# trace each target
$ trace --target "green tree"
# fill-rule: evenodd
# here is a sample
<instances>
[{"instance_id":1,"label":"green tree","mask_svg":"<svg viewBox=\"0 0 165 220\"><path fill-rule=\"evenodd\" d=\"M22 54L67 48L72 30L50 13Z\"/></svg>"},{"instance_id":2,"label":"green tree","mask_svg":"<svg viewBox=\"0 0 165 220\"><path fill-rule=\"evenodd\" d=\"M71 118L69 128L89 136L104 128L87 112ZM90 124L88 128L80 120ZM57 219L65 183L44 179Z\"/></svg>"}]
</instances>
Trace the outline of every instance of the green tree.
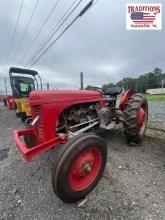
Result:
<instances>
[{"instance_id":1,"label":"green tree","mask_svg":"<svg viewBox=\"0 0 165 220\"><path fill-rule=\"evenodd\" d=\"M153 71L139 76L138 78L132 78L130 77L124 78L115 84L113 83L104 84L102 87L105 91L109 88L118 87L122 88L125 90L132 89L138 92L140 92L145 93L147 89L152 89L156 88L165 87L165 75L160 68L156 67Z\"/></svg>"},{"instance_id":2,"label":"green tree","mask_svg":"<svg viewBox=\"0 0 165 220\"><path fill-rule=\"evenodd\" d=\"M109 83L107 84L103 84L102 88L105 92L106 91L110 88L112 88L116 86L114 83Z\"/></svg>"},{"instance_id":3,"label":"green tree","mask_svg":"<svg viewBox=\"0 0 165 220\"><path fill-rule=\"evenodd\" d=\"M143 75L139 76L139 77L136 81L136 91L140 92L145 93L148 87L148 80L147 75Z\"/></svg>"}]
</instances>

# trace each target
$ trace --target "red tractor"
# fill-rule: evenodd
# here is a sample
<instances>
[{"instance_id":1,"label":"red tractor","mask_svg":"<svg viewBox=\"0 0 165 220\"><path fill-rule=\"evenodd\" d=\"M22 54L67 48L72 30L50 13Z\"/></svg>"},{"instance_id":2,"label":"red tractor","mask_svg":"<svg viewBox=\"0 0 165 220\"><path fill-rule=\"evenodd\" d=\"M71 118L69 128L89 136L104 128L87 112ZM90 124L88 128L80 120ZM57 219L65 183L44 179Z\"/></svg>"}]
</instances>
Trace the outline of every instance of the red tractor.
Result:
<instances>
[{"instance_id":1,"label":"red tractor","mask_svg":"<svg viewBox=\"0 0 165 220\"><path fill-rule=\"evenodd\" d=\"M56 155L56 161L52 170L52 184L54 191L59 198L68 203L75 202L85 197L97 184L102 175L106 165L107 155L107 149L104 141L94 133L98 128L102 128L108 130L112 129L116 123L122 122L124 127L124 131L127 141L137 143L137 144L143 140L147 124L148 116L148 105L146 99L143 95L130 90L124 93L122 97L118 109L116 106L118 91L110 91L105 93L101 90L96 91L82 90L57 90L55 91L32 91L30 94L30 104L32 111L32 121L30 127L24 130L14 131L14 137L18 148L28 162L30 162L35 156L55 147L59 146L60 153ZM24 136L24 141L19 137Z\"/></svg>"}]
</instances>

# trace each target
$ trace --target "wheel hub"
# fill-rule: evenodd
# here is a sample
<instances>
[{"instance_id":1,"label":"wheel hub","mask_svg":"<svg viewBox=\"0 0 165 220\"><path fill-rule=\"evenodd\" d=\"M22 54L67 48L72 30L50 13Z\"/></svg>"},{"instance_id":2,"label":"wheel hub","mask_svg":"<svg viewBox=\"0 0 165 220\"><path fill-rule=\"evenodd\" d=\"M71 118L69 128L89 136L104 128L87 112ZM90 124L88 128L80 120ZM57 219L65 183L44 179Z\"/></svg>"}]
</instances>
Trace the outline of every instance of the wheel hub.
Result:
<instances>
[{"instance_id":1,"label":"wheel hub","mask_svg":"<svg viewBox=\"0 0 165 220\"><path fill-rule=\"evenodd\" d=\"M83 153L82 156L81 154L74 164L74 174L80 177L82 176L86 176L92 169L92 166L95 159L92 153L93 152L85 152L87 153Z\"/></svg>"},{"instance_id":2,"label":"wheel hub","mask_svg":"<svg viewBox=\"0 0 165 220\"><path fill-rule=\"evenodd\" d=\"M94 180L98 174L101 166L102 160L102 159L100 151L96 148L89 148L91 149L87 149L80 153L80 154L74 161L71 167L69 174L69 181L71 186L74 191L80 191L86 189Z\"/></svg>"},{"instance_id":3,"label":"wheel hub","mask_svg":"<svg viewBox=\"0 0 165 220\"><path fill-rule=\"evenodd\" d=\"M83 167L83 171L85 174L85 175L89 173L92 169L92 166L90 162L86 162L88 163L85 163Z\"/></svg>"}]
</instances>

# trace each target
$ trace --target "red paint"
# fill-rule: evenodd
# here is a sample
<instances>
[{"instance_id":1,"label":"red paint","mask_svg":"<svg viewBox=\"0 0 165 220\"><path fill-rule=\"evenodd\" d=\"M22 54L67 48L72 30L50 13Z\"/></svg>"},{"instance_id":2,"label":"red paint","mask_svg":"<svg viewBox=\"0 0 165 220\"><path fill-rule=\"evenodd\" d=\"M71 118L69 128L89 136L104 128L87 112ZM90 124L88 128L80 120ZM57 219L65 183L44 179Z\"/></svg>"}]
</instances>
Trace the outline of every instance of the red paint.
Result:
<instances>
[{"instance_id":1,"label":"red paint","mask_svg":"<svg viewBox=\"0 0 165 220\"><path fill-rule=\"evenodd\" d=\"M32 91L30 94L30 103L32 110L32 118L34 119L38 113L39 115L39 119L35 125L30 129L25 130L21 131L15 131L14 134L15 142L27 161L30 161L34 156L54 147L58 144L66 142L66 137L62 138L56 135L56 126L58 122L58 119L62 112L69 107L77 104L90 103L96 103L96 102L100 103L101 97L100 93L95 91L83 90L55 90L49 91L45 91ZM19 137L30 133L34 135L36 144L33 148L28 149Z\"/></svg>"},{"instance_id":2,"label":"red paint","mask_svg":"<svg viewBox=\"0 0 165 220\"><path fill-rule=\"evenodd\" d=\"M62 135L55 137L52 139L48 141L30 148L27 148L25 144L21 141L20 137L23 136L31 134L34 135L34 130L35 129L32 128L28 129L20 131L15 130L14 133L14 138L17 146L20 151L26 160L27 162L31 162L33 157L46 151L52 148L53 147L57 146L59 144L65 143L67 139L65 135Z\"/></svg>"},{"instance_id":3,"label":"red paint","mask_svg":"<svg viewBox=\"0 0 165 220\"><path fill-rule=\"evenodd\" d=\"M102 162L102 157L99 149L95 147L90 147L92 148L89 148L80 153L80 154L73 163L69 172L69 181L71 188L75 191L80 191L84 190L90 186L97 176L100 170Z\"/></svg>"},{"instance_id":4,"label":"red paint","mask_svg":"<svg viewBox=\"0 0 165 220\"><path fill-rule=\"evenodd\" d=\"M143 125L145 120L145 110L141 107L138 114L138 127L141 128L142 128Z\"/></svg>"},{"instance_id":5,"label":"red paint","mask_svg":"<svg viewBox=\"0 0 165 220\"><path fill-rule=\"evenodd\" d=\"M122 96L120 100L119 107L119 108L122 112L125 108L126 104L127 103L129 98L134 94L134 91L133 90L130 90L126 91L126 92L122 94Z\"/></svg>"},{"instance_id":6,"label":"red paint","mask_svg":"<svg viewBox=\"0 0 165 220\"><path fill-rule=\"evenodd\" d=\"M110 104L108 102L102 101L101 100L100 104L102 107L106 107Z\"/></svg>"},{"instance_id":7,"label":"red paint","mask_svg":"<svg viewBox=\"0 0 165 220\"><path fill-rule=\"evenodd\" d=\"M13 96L9 95L8 97L7 95L7 105L10 110L14 109L14 101Z\"/></svg>"}]
</instances>

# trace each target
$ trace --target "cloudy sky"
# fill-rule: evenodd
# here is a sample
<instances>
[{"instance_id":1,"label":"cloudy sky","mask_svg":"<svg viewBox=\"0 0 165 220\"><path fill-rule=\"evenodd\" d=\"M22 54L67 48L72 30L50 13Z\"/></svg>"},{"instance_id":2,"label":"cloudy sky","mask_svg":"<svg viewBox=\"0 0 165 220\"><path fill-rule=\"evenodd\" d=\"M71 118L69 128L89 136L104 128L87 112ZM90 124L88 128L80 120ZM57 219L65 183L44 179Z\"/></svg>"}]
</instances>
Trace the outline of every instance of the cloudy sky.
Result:
<instances>
[{"instance_id":1,"label":"cloudy sky","mask_svg":"<svg viewBox=\"0 0 165 220\"><path fill-rule=\"evenodd\" d=\"M163 28L161 31L130 31L126 30L126 3L141 2L154 2L146 0L144 1L105 0L101 0L72 26L40 60L33 68L39 72L45 84L49 82L51 87L64 88L79 88L79 75L81 71L84 72L84 81L85 85L90 84L100 86L105 83L118 81L124 77L135 76L151 71L156 67L161 67L165 72L165 31L164 27L165 21L165 14L164 12L162 18ZM34 7L37 0L24 0L19 22L8 63L6 59L18 13L20 6L21 0L0 0L0 90L4 90L4 79L6 76L8 81L8 70L10 66L17 66L24 67L28 64L34 53L41 43L52 29L74 0L59 0L57 7L46 24L44 28L34 44L26 55L22 63L19 62L31 43L56 1L57 0L39 0L35 13L22 43L21 40ZM80 11L90 0L83 0L81 5L66 24L75 17ZM164 2L160 0L156 2L162 3L163 9L163 13L165 8ZM55 39L60 32L53 38Z\"/></svg>"}]
</instances>

